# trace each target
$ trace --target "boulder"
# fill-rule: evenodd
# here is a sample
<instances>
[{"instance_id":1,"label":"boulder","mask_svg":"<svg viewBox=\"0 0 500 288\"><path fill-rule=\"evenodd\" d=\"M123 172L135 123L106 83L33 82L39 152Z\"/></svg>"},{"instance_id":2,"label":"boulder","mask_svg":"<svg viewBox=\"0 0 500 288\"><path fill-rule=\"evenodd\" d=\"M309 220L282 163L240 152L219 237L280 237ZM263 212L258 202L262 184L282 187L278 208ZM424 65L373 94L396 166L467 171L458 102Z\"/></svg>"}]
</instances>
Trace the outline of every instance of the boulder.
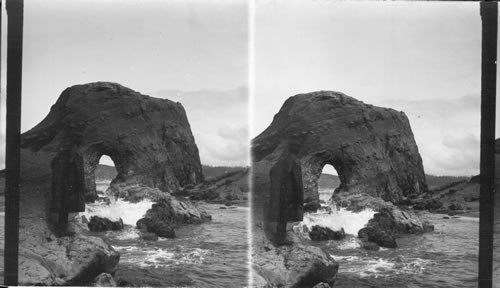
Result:
<instances>
[{"instance_id":1,"label":"boulder","mask_svg":"<svg viewBox=\"0 0 500 288\"><path fill-rule=\"evenodd\" d=\"M335 282L339 266L330 255L318 247L306 245L302 245L296 235L289 233L289 237L293 243L292 245L282 246L276 247L270 242L260 233L253 233L252 258L253 268L258 276L267 282L268 287L312 287L320 283L327 283L332 287Z\"/></svg>"},{"instance_id":2,"label":"boulder","mask_svg":"<svg viewBox=\"0 0 500 288\"><path fill-rule=\"evenodd\" d=\"M169 215L168 218L178 224L197 224L212 220L211 219L211 215L188 200L180 200L170 194L170 193L159 190L161 189L148 187L140 184L133 184L129 185L125 184L114 184L107 191L115 197L120 198L133 203L147 199L159 204L157 205L153 205L154 211L162 211L161 214Z\"/></svg>"},{"instance_id":3,"label":"boulder","mask_svg":"<svg viewBox=\"0 0 500 288\"><path fill-rule=\"evenodd\" d=\"M334 231L326 227L322 227L317 225L314 225L309 233L309 236L311 240L315 241L336 240L341 240L345 239L345 234L344 229L342 229L338 231Z\"/></svg>"},{"instance_id":4,"label":"boulder","mask_svg":"<svg viewBox=\"0 0 500 288\"><path fill-rule=\"evenodd\" d=\"M363 249L371 251L377 251L381 248L380 247L378 244L371 242L370 242L366 240L362 240L360 245Z\"/></svg>"},{"instance_id":5,"label":"boulder","mask_svg":"<svg viewBox=\"0 0 500 288\"><path fill-rule=\"evenodd\" d=\"M165 193L162 199L156 199L157 203L153 204L151 209L147 211L143 218L139 219L136 224L137 228L143 232L148 232L153 233L160 237L173 238L175 237L175 233L174 229L181 224L198 224L209 221L211 220L211 216L205 211L198 210L192 203L177 200L173 197ZM152 239L148 235L147 238Z\"/></svg>"},{"instance_id":6,"label":"boulder","mask_svg":"<svg viewBox=\"0 0 500 288\"><path fill-rule=\"evenodd\" d=\"M117 287L117 283L116 282L110 274L106 273L102 273L98 276L97 276L91 284L90 286L99 287Z\"/></svg>"},{"instance_id":7,"label":"boulder","mask_svg":"<svg viewBox=\"0 0 500 288\"><path fill-rule=\"evenodd\" d=\"M393 236L386 232L382 230L378 230L370 227L365 227L358 231L358 237L365 241L373 242L374 243L382 247L391 248L396 248L397 246L396 240L395 240L394 236Z\"/></svg>"},{"instance_id":8,"label":"boulder","mask_svg":"<svg viewBox=\"0 0 500 288\"><path fill-rule=\"evenodd\" d=\"M463 204L461 203L453 203L449 205L449 209L452 210L464 210L465 208Z\"/></svg>"},{"instance_id":9,"label":"boulder","mask_svg":"<svg viewBox=\"0 0 500 288\"><path fill-rule=\"evenodd\" d=\"M429 231L431 224L427 222L425 226L418 215L412 209L405 207L399 207L389 202L376 197L360 193L358 194L338 193L332 199L337 206L342 207L351 211L358 212L366 209L370 209L376 211L373 218L364 226L369 227L388 235L392 238L396 238L402 234L419 234Z\"/></svg>"},{"instance_id":10,"label":"boulder","mask_svg":"<svg viewBox=\"0 0 500 288\"><path fill-rule=\"evenodd\" d=\"M424 232L433 232L435 228L434 225L427 221L424 221L423 224L423 228Z\"/></svg>"},{"instance_id":11,"label":"boulder","mask_svg":"<svg viewBox=\"0 0 500 288\"><path fill-rule=\"evenodd\" d=\"M90 231L98 232L111 230L114 231L122 230L124 226L123 222L121 218L117 221L113 221L106 218L101 217L97 216L92 216L89 223L87 224Z\"/></svg>"},{"instance_id":12,"label":"boulder","mask_svg":"<svg viewBox=\"0 0 500 288\"><path fill-rule=\"evenodd\" d=\"M143 240L152 241L157 241L159 238L157 234L150 232L147 231L147 227L143 227L143 228L140 232L140 236Z\"/></svg>"},{"instance_id":13,"label":"boulder","mask_svg":"<svg viewBox=\"0 0 500 288\"><path fill-rule=\"evenodd\" d=\"M315 288L331 288L331 286L329 284L322 282L320 283L319 283L312 287Z\"/></svg>"}]
</instances>

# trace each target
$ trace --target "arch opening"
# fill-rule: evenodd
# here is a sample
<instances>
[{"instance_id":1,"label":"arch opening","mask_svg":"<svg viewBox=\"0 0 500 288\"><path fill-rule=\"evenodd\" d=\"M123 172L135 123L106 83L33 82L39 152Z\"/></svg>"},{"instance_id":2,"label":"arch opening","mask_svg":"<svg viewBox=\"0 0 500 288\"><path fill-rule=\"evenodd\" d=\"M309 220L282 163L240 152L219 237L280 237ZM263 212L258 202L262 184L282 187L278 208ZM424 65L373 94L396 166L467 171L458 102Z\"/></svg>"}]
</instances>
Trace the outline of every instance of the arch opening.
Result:
<instances>
[{"instance_id":1,"label":"arch opening","mask_svg":"<svg viewBox=\"0 0 500 288\"><path fill-rule=\"evenodd\" d=\"M105 192L112 182L116 177L118 173L114 162L109 155L103 154L100 158L97 166L94 172L95 177L96 193L98 197L104 197Z\"/></svg>"},{"instance_id":2,"label":"arch opening","mask_svg":"<svg viewBox=\"0 0 500 288\"><path fill-rule=\"evenodd\" d=\"M86 203L94 203L98 196L98 192L96 182L96 170L101 160L102 160L104 164L113 167L117 174L109 172L109 176L114 176L110 182L113 183L124 178L127 174L127 158L114 149L100 145L90 147L83 152L86 190Z\"/></svg>"},{"instance_id":3,"label":"arch opening","mask_svg":"<svg viewBox=\"0 0 500 288\"><path fill-rule=\"evenodd\" d=\"M318 181L318 189L319 197L320 201L327 202L331 197L334 193L336 189L339 189L341 182L336 169L331 164L326 164L323 168Z\"/></svg>"},{"instance_id":4,"label":"arch opening","mask_svg":"<svg viewBox=\"0 0 500 288\"><path fill-rule=\"evenodd\" d=\"M302 158L302 172L304 188L304 204L310 206L319 208L320 200L329 200L334 193L344 190L346 190L352 175L350 166L346 164L346 160L331 153L325 152L319 152ZM329 194L323 192L320 199L320 179L325 165L328 172L329 171L336 174L338 180L337 184Z\"/></svg>"}]
</instances>

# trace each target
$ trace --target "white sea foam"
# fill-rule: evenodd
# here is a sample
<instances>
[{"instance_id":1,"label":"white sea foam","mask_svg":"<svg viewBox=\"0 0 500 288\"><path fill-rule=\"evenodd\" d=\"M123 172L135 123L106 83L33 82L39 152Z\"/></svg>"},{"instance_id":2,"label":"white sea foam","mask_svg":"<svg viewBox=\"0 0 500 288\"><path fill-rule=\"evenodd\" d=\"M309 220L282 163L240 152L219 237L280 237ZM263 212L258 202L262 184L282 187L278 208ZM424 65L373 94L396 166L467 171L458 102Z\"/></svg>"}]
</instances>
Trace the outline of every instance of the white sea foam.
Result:
<instances>
[{"instance_id":1,"label":"white sea foam","mask_svg":"<svg viewBox=\"0 0 500 288\"><path fill-rule=\"evenodd\" d=\"M125 247L114 247L119 251L123 253L119 262L126 263L133 263L143 267L165 268L182 264L200 264L204 262L207 256L214 252L208 250L197 248L186 248L182 247L179 249L172 250L153 248L155 247L144 247L140 248L127 246Z\"/></svg>"},{"instance_id":2,"label":"white sea foam","mask_svg":"<svg viewBox=\"0 0 500 288\"><path fill-rule=\"evenodd\" d=\"M130 227L127 229L125 229L119 232L115 237L116 239L121 240L125 240L136 239L140 237L139 233L138 232L135 228Z\"/></svg>"},{"instance_id":3,"label":"white sea foam","mask_svg":"<svg viewBox=\"0 0 500 288\"><path fill-rule=\"evenodd\" d=\"M373 217L376 212L370 209L366 209L358 213L353 212L342 208L336 209L338 208L333 207L331 213L325 212L323 211L315 213L307 213L304 215L304 219L301 225L306 225L310 229L315 225L329 228L335 231L339 230L343 228L346 234L357 235L358 231L363 228L368 221L373 218Z\"/></svg>"},{"instance_id":4,"label":"white sea foam","mask_svg":"<svg viewBox=\"0 0 500 288\"><path fill-rule=\"evenodd\" d=\"M424 272L427 267L431 264L431 260L429 260L418 258L408 258L402 257L398 260L390 260L386 258L381 258L377 257L373 258L369 257L351 256L342 256L330 255L337 261L341 263L339 272L346 273L351 273L359 275L361 277L378 277L389 274L391 275L400 274L410 275L411 274L420 274Z\"/></svg>"},{"instance_id":5,"label":"white sea foam","mask_svg":"<svg viewBox=\"0 0 500 288\"><path fill-rule=\"evenodd\" d=\"M361 247L359 241L355 238L350 238L346 240L345 240L339 244L337 248L341 250L354 249Z\"/></svg>"},{"instance_id":6,"label":"white sea foam","mask_svg":"<svg viewBox=\"0 0 500 288\"><path fill-rule=\"evenodd\" d=\"M153 203L148 198L142 201L137 203L132 203L119 199L108 204L100 202L93 204L87 204L85 212L80 213L80 215L84 215L88 220L92 216L104 217L114 221L116 221L120 218L122 219L124 224L135 226L137 220L143 217L147 210L150 209Z\"/></svg>"}]
</instances>

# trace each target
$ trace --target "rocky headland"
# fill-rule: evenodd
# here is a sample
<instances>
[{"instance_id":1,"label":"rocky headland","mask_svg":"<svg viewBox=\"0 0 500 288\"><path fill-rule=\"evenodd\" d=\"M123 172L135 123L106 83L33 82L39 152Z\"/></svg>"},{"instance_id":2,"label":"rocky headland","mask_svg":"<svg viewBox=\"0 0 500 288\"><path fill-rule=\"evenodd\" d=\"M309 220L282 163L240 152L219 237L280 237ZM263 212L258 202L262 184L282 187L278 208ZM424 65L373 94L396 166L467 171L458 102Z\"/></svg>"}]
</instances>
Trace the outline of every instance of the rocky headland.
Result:
<instances>
[{"instance_id":1,"label":"rocky headland","mask_svg":"<svg viewBox=\"0 0 500 288\"><path fill-rule=\"evenodd\" d=\"M21 135L20 235L19 285L85 285L93 283L101 283L116 271L120 256L104 239L90 235L78 225L72 225L75 234L71 236L56 237L48 225L47 202L51 187L51 163L62 140L68 135L78 133L83 139L78 148L83 158L86 196L88 203L97 200L95 170L102 155L108 155L115 163L117 174L111 184L118 197L128 197L130 201L146 197L155 203L137 225L146 231L159 232L159 226L166 225L169 232L162 231L157 233L172 233L176 225L187 223L199 223L210 218L187 200L180 200L170 194L184 187L196 186L204 180L198 152L185 111L181 104L144 95L116 83L96 82L67 88L52 107L48 115L37 126ZM96 227L115 227L103 220L96 219Z\"/></svg>"},{"instance_id":2,"label":"rocky headland","mask_svg":"<svg viewBox=\"0 0 500 288\"><path fill-rule=\"evenodd\" d=\"M318 187L318 180L325 165L332 165L338 173L341 185L335 190L334 203L342 207L355 211L361 209L370 208L378 212L358 234L367 243L388 247L397 247L395 239L398 235L406 233L421 233L433 229L431 224L422 222L413 210L400 207L399 203L410 198L417 198L426 191L427 187L422 161L408 120L405 114L391 109L378 107L364 103L339 92L320 91L311 93L295 95L286 100L268 128L252 140L252 189L253 243L252 252L254 271L270 285L292 287L311 287L320 283L334 285L338 265L332 257L315 247L303 245L301 238L292 231L288 231L288 238L294 242L288 247L274 247L263 235L263 217L265 208L269 198L270 188L269 170L288 146L291 141L300 142L300 150L297 156L301 164L304 187L305 211L316 211L320 206ZM308 258L307 265L288 260L297 257ZM310 275L315 275L314 281L306 282L311 279Z\"/></svg>"}]
</instances>

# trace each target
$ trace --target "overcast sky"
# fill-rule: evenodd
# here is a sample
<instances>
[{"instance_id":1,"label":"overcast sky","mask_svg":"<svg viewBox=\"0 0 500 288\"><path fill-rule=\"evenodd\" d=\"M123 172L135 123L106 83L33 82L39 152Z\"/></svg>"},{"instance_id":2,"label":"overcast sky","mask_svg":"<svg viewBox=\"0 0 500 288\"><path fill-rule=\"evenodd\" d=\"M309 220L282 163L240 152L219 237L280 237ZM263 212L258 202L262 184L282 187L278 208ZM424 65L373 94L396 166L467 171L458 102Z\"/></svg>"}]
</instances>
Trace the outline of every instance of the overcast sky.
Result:
<instances>
[{"instance_id":1,"label":"overcast sky","mask_svg":"<svg viewBox=\"0 0 500 288\"><path fill-rule=\"evenodd\" d=\"M198 145L203 163L213 165L244 165L248 157L243 136L247 125L246 94L248 67L247 55L249 45L255 48L255 86L253 122L250 126L250 136L254 137L267 127L285 100L295 94L320 90L340 91L367 103L402 110L408 115L427 173L442 175L470 175L478 173L479 160L481 25L478 3L464 2L342 2L314 0L257 0L255 7L255 43L248 43L247 6L246 1L112 1L108 0L80 1L31 0L25 3L22 131L26 131L43 119L62 91L71 85L95 81L114 81L151 96L166 97L184 104ZM231 103L230 110L219 103Z\"/></svg>"},{"instance_id":2,"label":"overcast sky","mask_svg":"<svg viewBox=\"0 0 500 288\"><path fill-rule=\"evenodd\" d=\"M233 109L240 109L239 117L224 120L231 123L228 129L206 125L200 120L208 117L189 99L178 99L185 107L200 153L202 163L212 165L247 165L247 147L242 147L241 143L248 143L247 134L235 144L236 135L241 138L240 126L247 126L247 102L246 91L248 75L248 28L247 21L248 9L246 1L215 0L123 1L98 0L74 1L34 0L25 2L23 73L22 132L31 129L45 117L63 90L72 85L98 81L108 81L117 82L144 94L156 97L167 97L161 91L174 90L183 92L185 97L200 96L192 91L204 91L216 98L231 97L232 92L245 93ZM206 100L202 105L218 123L225 114L216 112L228 108ZM223 134L228 137L207 136L212 134L219 135L221 129L225 129ZM214 147L232 147L225 150L218 150ZM190 107L185 106L185 102L190 102Z\"/></svg>"},{"instance_id":3,"label":"overcast sky","mask_svg":"<svg viewBox=\"0 0 500 288\"><path fill-rule=\"evenodd\" d=\"M339 91L367 103L404 111L408 116L423 160L426 173L441 175L472 175L479 173L481 24L478 3L420 2L351 2L282 0L278 1L257 1L255 24L255 104L257 114L251 133L253 138L266 128L287 98L296 94L321 90Z\"/></svg>"}]
</instances>

